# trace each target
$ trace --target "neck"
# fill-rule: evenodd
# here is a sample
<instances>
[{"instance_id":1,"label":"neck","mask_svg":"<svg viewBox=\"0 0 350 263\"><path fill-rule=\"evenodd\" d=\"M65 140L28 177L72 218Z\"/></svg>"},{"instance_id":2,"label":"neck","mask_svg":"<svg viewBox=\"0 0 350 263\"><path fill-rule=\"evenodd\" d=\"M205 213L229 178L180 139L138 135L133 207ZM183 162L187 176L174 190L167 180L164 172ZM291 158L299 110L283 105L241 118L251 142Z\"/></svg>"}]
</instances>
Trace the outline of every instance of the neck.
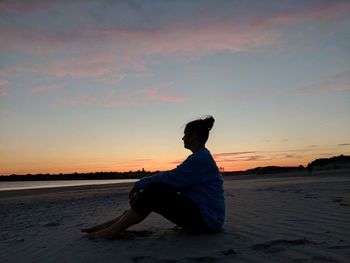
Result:
<instances>
[{"instance_id":1,"label":"neck","mask_svg":"<svg viewBox=\"0 0 350 263\"><path fill-rule=\"evenodd\" d=\"M189 149L194 153L206 147L204 146L206 145L194 145Z\"/></svg>"}]
</instances>

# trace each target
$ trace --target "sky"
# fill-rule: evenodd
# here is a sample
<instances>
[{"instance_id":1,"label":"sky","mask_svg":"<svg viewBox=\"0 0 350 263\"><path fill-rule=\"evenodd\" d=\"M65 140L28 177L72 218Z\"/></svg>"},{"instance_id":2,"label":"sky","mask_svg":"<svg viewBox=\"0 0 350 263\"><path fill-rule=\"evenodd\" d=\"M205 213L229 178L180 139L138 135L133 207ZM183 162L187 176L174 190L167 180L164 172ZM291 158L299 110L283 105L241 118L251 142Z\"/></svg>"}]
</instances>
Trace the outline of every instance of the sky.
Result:
<instances>
[{"instance_id":1,"label":"sky","mask_svg":"<svg viewBox=\"0 0 350 263\"><path fill-rule=\"evenodd\" d=\"M228 171L243 170L259 166L278 165L288 166L305 165L315 159L350 153L350 1L249 0L245 1L184 0L130 1L88 0L84 1L16 0L10 1L0 0L0 174L96 172L103 171L167 170L175 167L192 153L183 147L182 137L186 123L209 114L214 116L215 123L206 146L211 152L218 165Z\"/></svg>"}]
</instances>

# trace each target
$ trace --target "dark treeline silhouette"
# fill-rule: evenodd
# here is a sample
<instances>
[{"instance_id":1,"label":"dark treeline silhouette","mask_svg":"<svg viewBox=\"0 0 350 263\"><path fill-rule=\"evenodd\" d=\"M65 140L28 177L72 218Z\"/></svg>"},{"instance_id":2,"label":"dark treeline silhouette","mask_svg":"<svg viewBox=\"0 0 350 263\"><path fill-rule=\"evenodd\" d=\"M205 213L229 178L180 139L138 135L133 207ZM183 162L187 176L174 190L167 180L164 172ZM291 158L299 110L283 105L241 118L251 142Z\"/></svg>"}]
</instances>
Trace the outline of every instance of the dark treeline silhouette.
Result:
<instances>
[{"instance_id":1,"label":"dark treeline silhouette","mask_svg":"<svg viewBox=\"0 0 350 263\"><path fill-rule=\"evenodd\" d=\"M6 176L0 176L0 181L26 181L59 180L88 180L111 179L137 179L157 173L159 171L152 172L146 171L142 169L138 171L120 172L100 172L84 173L80 173L74 172L76 173L62 174L63 173L57 174L34 174L18 175L14 174Z\"/></svg>"},{"instance_id":2,"label":"dark treeline silhouette","mask_svg":"<svg viewBox=\"0 0 350 263\"><path fill-rule=\"evenodd\" d=\"M0 176L0 181L28 181L51 180L87 180L110 179L137 179L157 173L158 171L152 172L143 170L124 172L108 172L76 173L64 174L34 174L18 175L14 174L5 176ZM235 171L221 172L225 176L239 175L250 174L264 174L283 173L300 172L307 171L311 172L315 170L335 169L350 168L350 156L341 155L328 158L317 159L309 163L306 168L301 165L294 167L269 166L250 169L243 171Z\"/></svg>"},{"instance_id":3,"label":"dark treeline silhouette","mask_svg":"<svg viewBox=\"0 0 350 263\"><path fill-rule=\"evenodd\" d=\"M341 169L345 169L350 168L350 156L339 155L341 156L336 156L328 158L317 159L311 162L305 167L301 165L294 167L269 166L263 167L258 167L244 171L230 172L224 172L223 175L241 175L248 174L246 175L253 174L270 174L283 173L302 172L306 172L306 171L310 172L320 170Z\"/></svg>"},{"instance_id":4,"label":"dark treeline silhouette","mask_svg":"<svg viewBox=\"0 0 350 263\"><path fill-rule=\"evenodd\" d=\"M311 172L314 170L320 170L335 169L350 168L350 156L339 155L341 156L336 156L329 158L323 158L317 159L309 163L307 166L308 171Z\"/></svg>"},{"instance_id":5,"label":"dark treeline silhouette","mask_svg":"<svg viewBox=\"0 0 350 263\"><path fill-rule=\"evenodd\" d=\"M301 165L297 167L286 167L274 166L258 167L244 171L245 174L262 174L279 173L296 172L305 171L305 168Z\"/></svg>"}]
</instances>

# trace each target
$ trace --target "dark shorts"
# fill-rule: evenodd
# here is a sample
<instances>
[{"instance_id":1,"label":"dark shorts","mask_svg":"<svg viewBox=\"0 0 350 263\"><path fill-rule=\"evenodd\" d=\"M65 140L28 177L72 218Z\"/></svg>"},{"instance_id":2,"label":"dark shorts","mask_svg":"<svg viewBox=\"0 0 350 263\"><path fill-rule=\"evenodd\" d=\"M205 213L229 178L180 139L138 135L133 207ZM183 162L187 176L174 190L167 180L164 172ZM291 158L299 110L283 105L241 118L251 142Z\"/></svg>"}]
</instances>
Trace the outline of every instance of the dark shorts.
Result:
<instances>
[{"instance_id":1,"label":"dark shorts","mask_svg":"<svg viewBox=\"0 0 350 263\"><path fill-rule=\"evenodd\" d=\"M195 233L206 233L210 232L202 217L200 210L196 204L188 198L171 188L160 184L152 184L141 192L138 195L130 204L133 210L142 217L147 217L152 212L156 212L183 229L188 232Z\"/></svg>"}]
</instances>

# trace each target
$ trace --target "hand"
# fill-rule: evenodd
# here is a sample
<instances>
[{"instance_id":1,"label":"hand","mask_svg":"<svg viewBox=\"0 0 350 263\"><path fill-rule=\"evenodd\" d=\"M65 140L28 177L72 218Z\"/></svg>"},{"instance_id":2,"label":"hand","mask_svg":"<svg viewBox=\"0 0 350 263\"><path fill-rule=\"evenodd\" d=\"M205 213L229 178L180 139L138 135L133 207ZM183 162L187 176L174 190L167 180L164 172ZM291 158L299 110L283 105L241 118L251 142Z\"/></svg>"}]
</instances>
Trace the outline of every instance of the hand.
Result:
<instances>
[{"instance_id":1,"label":"hand","mask_svg":"<svg viewBox=\"0 0 350 263\"><path fill-rule=\"evenodd\" d=\"M135 201L140 192L140 190L137 190L134 186L131 191L129 193L129 202L132 203Z\"/></svg>"}]
</instances>

